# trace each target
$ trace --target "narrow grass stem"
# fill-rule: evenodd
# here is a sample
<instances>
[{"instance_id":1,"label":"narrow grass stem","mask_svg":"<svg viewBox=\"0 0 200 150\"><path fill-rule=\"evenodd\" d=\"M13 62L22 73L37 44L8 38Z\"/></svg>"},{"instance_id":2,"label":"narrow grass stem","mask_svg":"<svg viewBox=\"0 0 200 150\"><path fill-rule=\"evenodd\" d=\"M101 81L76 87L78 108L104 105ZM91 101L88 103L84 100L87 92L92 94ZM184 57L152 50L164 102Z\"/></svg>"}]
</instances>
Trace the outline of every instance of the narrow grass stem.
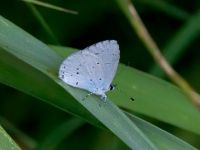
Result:
<instances>
[{"instance_id":1,"label":"narrow grass stem","mask_svg":"<svg viewBox=\"0 0 200 150\"><path fill-rule=\"evenodd\" d=\"M76 15L79 13L76 11L71 10L56 6L51 4L36 0L21 0L28 3L30 3L41 6L45 7L59 11L63 11L62 12L73 14Z\"/></svg>"},{"instance_id":2,"label":"narrow grass stem","mask_svg":"<svg viewBox=\"0 0 200 150\"><path fill-rule=\"evenodd\" d=\"M33 4L29 4L29 2L27 5L30 9L37 20L38 22L44 30L48 36L49 39L52 44L56 44L59 45L59 41L58 40L51 29L46 21L43 17L42 15Z\"/></svg>"}]
</instances>

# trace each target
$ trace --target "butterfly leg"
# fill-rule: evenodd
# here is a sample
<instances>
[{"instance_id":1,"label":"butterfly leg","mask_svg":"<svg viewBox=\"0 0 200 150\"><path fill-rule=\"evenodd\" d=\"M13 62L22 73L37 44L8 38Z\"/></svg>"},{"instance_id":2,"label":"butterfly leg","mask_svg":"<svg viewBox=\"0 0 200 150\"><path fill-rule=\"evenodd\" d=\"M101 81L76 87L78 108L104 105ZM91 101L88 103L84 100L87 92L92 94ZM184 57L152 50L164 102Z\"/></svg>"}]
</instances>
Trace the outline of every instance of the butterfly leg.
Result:
<instances>
[{"instance_id":1,"label":"butterfly leg","mask_svg":"<svg viewBox=\"0 0 200 150\"><path fill-rule=\"evenodd\" d=\"M100 107L104 104L105 104L107 97L105 94L103 96L102 94L100 98L101 100L99 102L99 107Z\"/></svg>"},{"instance_id":2,"label":"butterfly leg","mask_svg":"<svg viewBox=\"0 0 200 150\"><path fill-rule=\"evenodd\" d=\"M104 93L102 96L101 94L101 100L104 102L106 102L107 97Z\"/></svg>"}]
</instances>

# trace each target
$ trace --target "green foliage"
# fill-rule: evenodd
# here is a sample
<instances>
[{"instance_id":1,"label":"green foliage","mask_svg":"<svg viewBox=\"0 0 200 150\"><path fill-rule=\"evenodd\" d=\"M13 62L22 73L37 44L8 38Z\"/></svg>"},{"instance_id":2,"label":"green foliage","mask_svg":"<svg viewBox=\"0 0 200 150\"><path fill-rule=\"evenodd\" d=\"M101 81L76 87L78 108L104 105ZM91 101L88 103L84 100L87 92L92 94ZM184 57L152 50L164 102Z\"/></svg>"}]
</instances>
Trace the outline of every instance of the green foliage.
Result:
<instances>
[{"instance_id":1,"label":"green foliage","mask_svg":"<svg viewBox=\"0 0 200 150\"><path fill-rule=\"evenodd\" d=\"M14 124L13 126L7 125L0 117L0 122L22 149L67 149L101 149L105 146L111 149L183 149L196 149L192 146L198 147L200 130L200 113L198 109L193 106L181 90L170 83L133 68L133 67L120 64L118 70L115 80L112 82L117 84L116 90L108 93L109 98L108 102L99 107L99 98L95 96L91 96L84 101L81 100L87 93L86 91L70 87L57 78L58 69L60 64L65 57L77 50L77 48L84 47L101 40L108 39L117 39L120 44L121 56L121 62L129 62L141 70L148 70L150 67L152 72L160 76L162 75L162 71L154 65L142 46L138 42L133 45L131 42L137 39L128 27L128 25L114 1L106 2L108 1L96 2L87 0L88 6L77 3L66 2L68 8L73 8L79 11L79 17L53 13L49 14L30 5L29 6L39 21L42 26L34 24L39 29L36 33L28 21L34 18L30 14L26 14L28 19L22 20L16 17L13 22L18 22L18 25L22 23L25 29L41 40L35 38L4 18L13 18L17 13L10 16L6 14L7 10L2 11L4 17L0 17L0 76L2 101L0 103L0 115L9 120ZM171 29L160 23L160 28L155 29L150 26L151 32L156 35L156 39L161 43L167 43L164 50L166 56L172 64L180 62L185 60L183 56L188 51L188 45L192 43L194 39L198 38L198 13L191 15L174 4L167 3L167 1L156 1L152 2L143 0L135 2L142 16L147 10L152 12L157 11L161 12L167 16L178 20L179 25L175 27L180 30ZM1 127L0 142L0 146L6 146L3 149L19 148ZM186 70L182 70L182 65L177 65L177 68L183 72L189 79L196 83L199 83L199 78L193 78L193 75L199 74L199 70L193 71L191 75L187 70L192 65L200 63L198 60L189 62L188 66L183 66ZM56 45L48 46L39 40L49 43L60 43L68 47L54 46ZM186 21L183 27L180 27L180 21ZM159 36L155 31L160 31L165 32ZM173 135L186 139L187 143ZM17 91L7 87L8 86L18 90ZM142 120L141 118L149 120L149 122ZM151 123L157 124L161 129ZM143 19L148 21L148 16ZM119 33L117 29L123 29ZM189 140L183 137L191 137ZM113 21L109 22L111 16ZM173 38L172 30L175 33ZM132 102L130 98L135 98ZM70 49L68 46L75 47ZM46 105L47 102L52 105ZM48 19L48 23L44 21ZM149 23L153 23L152 19Z\"/></svg>"}]
</instances>

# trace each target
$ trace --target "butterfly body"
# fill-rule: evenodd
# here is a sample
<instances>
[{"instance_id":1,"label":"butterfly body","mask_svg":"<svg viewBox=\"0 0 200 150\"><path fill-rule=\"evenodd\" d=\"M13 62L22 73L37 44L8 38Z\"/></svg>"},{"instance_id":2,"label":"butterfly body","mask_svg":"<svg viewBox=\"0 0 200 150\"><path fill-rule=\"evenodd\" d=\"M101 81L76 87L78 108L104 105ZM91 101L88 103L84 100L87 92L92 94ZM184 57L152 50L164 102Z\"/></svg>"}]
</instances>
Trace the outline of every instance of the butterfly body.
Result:
<instances>
[{"instance_id":1,"label":"butterfly body","mask_svg":"<svg viewBox=\"0 0 200 150\"><path fill-rule=\"evenodd\" d=\"M110 86L113 79L115 75L119 61L119 47L116 41L112 40L105 40L107 41L99 42L84 49L79 51L72 54L64 60L60 66L59 73L59 78L65 82L66 83L74 87L84 89L90 92L89 95L93 94L101 96L101 99L106 100L107 97L105 93L110 90Z\"/></svg>"}]
</instances>

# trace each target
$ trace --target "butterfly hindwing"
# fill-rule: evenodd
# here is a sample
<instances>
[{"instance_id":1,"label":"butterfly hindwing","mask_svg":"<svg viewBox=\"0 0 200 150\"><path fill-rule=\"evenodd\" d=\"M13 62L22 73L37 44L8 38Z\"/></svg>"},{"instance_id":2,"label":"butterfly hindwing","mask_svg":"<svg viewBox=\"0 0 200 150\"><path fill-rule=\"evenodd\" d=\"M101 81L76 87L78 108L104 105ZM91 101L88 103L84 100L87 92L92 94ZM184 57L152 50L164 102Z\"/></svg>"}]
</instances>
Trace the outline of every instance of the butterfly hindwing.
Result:
<instances>
[{"instance_id":1,"label":"butterfly hindwing","mask_svg":"<svg viewBox=\"0 0 200 150\"><path fill-rule=\"evenodd\" d=\"M117 67L119 62L120 54L119 47L116 41L114 40L105 40L107 41L100 42L93 45L87 48L86 49L92 53L98 56L99 58L104 63L100 65L102 66L104 85L103 83L104 88L108 89L116 73Z\"/></svg>"}]
</instances>

